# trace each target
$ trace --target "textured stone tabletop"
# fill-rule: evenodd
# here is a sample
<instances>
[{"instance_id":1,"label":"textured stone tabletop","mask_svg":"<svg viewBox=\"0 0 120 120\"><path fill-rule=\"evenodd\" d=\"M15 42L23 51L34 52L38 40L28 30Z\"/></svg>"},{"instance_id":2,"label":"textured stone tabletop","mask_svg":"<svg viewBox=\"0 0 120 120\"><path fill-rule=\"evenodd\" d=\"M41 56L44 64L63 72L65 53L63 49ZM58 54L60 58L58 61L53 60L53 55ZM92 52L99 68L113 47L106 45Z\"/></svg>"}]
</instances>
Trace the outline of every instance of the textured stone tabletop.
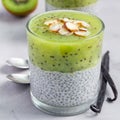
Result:
<instances>
[{"instance_id":1,"label":"textured stone tabletop","mask_svg":"<svg viewBox=\"0 0 120 120\"><path fill-rule=\"evenodd\" d=\"M7 12L6 11L1 4L1 0L0 3L0 120L108 120L120 120L120 96L116 102L110 104L105 101L103 107L102 111L101 113L97 115L89 111L83 114L75 116L69 117L59 117L48 115L40 111L36 108L34 106L31 101L30 96L29 89L29 85L21 85L14 83L10 81L6 78L6 74L15 73L19 73L23 72L19 70L11 67L7 66L5 62L8 59L12 57L17 57L28 58L27 49L27 43L25 29L26 22L27 22L29 18L38 13L40 13L44 12L44 0L40 0L39 5L35 12L33 13L29 16L25 18L17 18L11 15ZM103 54L106 50L110 50L110 57L111 55L110 64L110 71L111 75L115 82L119 92L120 90L120 0L101 0L101 8L102 8L99 12L99 17L101 17L105 23L106 27L104 40L103 47ZM107 93L105 94L112 96L112 93L110 88L108 86Z\"/></svg>"}]
</instances>

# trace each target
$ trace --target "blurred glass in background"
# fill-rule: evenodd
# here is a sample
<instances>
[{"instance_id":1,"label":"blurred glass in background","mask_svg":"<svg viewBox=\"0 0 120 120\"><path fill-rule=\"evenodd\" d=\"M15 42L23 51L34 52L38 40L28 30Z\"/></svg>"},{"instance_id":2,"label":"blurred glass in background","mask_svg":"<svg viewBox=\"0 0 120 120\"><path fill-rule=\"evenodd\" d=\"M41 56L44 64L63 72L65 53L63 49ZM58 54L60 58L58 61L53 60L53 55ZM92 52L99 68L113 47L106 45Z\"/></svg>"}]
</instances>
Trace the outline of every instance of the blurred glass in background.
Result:
<instances>
[{"instance_id":1,"label":"blurred glass in background","mask_svg":"<svg viewBox=\"0 0 120 120\"><path fill-rule=\"evenodd\" d=\"M99 5L98 4L100 0L46 0L46 11L55 10L66 9L71 10L69 9L75 10L84 11L84 12L97 13Z\"/></svg>"}]
</instances>

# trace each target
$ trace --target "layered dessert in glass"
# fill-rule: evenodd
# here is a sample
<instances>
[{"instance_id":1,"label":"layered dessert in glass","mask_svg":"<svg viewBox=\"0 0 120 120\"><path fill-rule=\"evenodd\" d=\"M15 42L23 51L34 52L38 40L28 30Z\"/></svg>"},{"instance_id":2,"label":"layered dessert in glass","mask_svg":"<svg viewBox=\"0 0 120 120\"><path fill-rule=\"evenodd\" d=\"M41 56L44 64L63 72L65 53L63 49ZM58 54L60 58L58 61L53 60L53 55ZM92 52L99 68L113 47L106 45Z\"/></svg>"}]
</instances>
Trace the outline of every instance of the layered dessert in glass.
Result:
<instances>
[{"instance_id":1,"label":"layered dessert in glass","mask_svg":"<svg viewBox=\"0 0 120 120\"><path fill-rule=\"evenodd\" d=\"M89 109L89 106L96 101L101 83L100 78L99 80L100 75L101 57L102 44L104 28L104 23L97 17L93 15L86 13L76 11L66 10L62 10L58 11L53 11L38 15L34 17L28 22L27 27L27 32L29 52L30 66L31 97L33 102L36 107L46 112L56 115L73 115L81 113Z\"/></svg>"}]
</instances>

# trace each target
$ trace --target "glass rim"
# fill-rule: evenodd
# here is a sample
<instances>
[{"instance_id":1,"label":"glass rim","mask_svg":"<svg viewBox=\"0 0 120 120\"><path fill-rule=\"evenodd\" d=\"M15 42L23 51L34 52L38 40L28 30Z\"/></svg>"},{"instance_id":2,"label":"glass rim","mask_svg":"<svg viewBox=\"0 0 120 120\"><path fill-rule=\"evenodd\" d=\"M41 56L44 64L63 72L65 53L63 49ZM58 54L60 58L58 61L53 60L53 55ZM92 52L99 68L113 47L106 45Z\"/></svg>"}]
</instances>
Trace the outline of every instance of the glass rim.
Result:
<instances>
[{"instance_id":1,"label":"glass rim","mask_svg":"<svg viewBox=\"0 0 120 120\"><path fill-rule=\"evenodd\" d=\"M37 16L41 16L45 14L59 12L74 12L81 13L93 16L97 18L101 23L101 25L102 25L100 30L95 34L85 39L85 41L90 39L94 38L103 32L105 28L105 25L101 18L100 18L97 16L93 14L81 11L71 10L51 10L53 11L49 11L42 13L40 13L34 16L29 19L26 25L27 31L33 35L38 38L39 38L41 37L33 32L32 31L29 27L29 23L30 23L32 19L36 18ZM54 41L49 41L52 42ZM63 40L62 42L64 43ZM77 41L76 40L76 42L77 42ZM72 43L73 43L73 42L72 41Z\"/></svg>"}]
</instances>

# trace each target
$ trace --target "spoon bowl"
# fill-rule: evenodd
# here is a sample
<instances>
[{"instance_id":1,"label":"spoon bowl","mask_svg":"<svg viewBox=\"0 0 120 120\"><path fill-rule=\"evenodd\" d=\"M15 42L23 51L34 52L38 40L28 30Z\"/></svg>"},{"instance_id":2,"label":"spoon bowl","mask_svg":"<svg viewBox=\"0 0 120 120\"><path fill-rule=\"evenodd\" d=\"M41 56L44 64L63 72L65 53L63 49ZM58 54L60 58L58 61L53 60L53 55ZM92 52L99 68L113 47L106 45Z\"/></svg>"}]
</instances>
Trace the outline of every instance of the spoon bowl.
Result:
<instances>
[{"instance_id":1,"label":"spoon bowl","mask_svg":"<svg viewBox=\"0 0 120 120\"><path fill-rule=\"evenodd\" d=\"M22 84L30 84L29 75L30 74L9 74L11 75L7 75L7 77L8 79L13 81L14 82Z\"/></svg>"},{"instance_id":2,"label":"spoon bowl","mask_svg":"<svg viewBox=\"0 0 120 120\"><path fill-rule=\"evenodd\" d=\"M28 60L25 60L21 58L10 58L10 59L6 61L8 65L13 66L17 68L24 69L29 69L29 67Z\"/></svg>"}]
</instances>

